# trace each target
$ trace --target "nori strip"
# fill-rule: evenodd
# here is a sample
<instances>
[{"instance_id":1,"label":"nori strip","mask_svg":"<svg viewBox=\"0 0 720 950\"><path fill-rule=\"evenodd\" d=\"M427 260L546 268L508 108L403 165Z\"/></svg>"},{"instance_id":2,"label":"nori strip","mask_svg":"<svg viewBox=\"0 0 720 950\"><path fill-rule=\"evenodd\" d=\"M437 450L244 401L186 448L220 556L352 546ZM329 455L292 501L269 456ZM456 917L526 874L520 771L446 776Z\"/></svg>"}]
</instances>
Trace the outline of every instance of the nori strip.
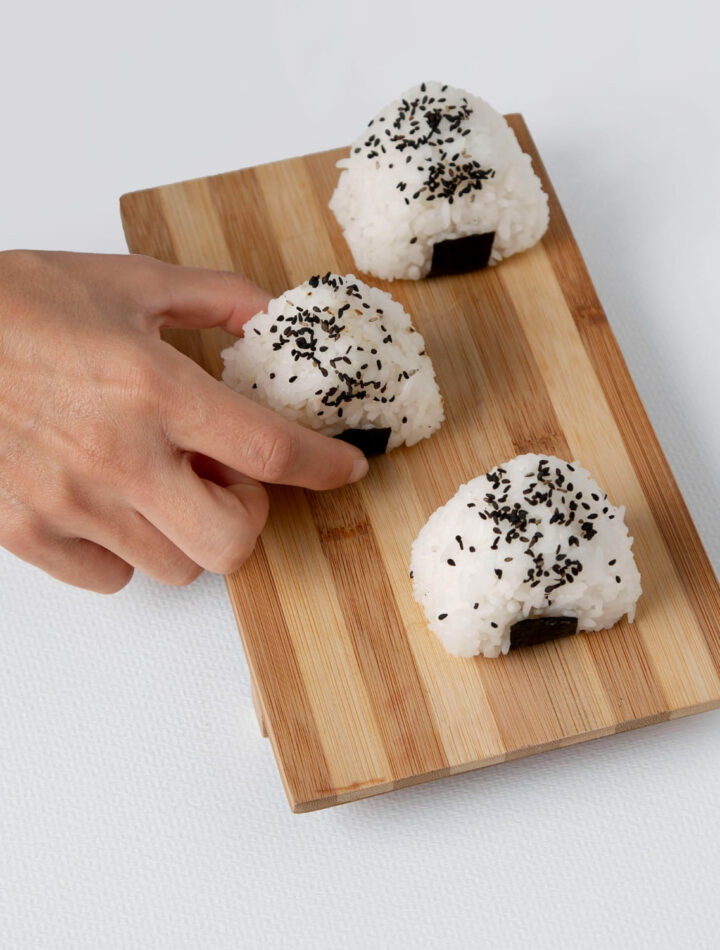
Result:
<instances>
[{"instance_id":1,"label":"nori strip","mask_svg":"<svg viewBox=\"0 0 720 950\"><path fill-rule=\"evenodd\" d=\"M367 456L377 455L385 453L391 432L391 428L370 427L364 428L348 429L333 437L353 445L358 448Z\"/></svg>"},{"instance_id":2,"label":"nori strip","mask_svg":"<svg viewBox=\"0 0 720 950\"><path fill-rule=\"evenodd\" d=\"M575 617L534 617L517 622L510 629L510 649L536 645L554 639L576 634L578 622Z\"/></svg>"},{"instance_id":3,"label":"nori strip","mask_svg":"<svg viewBox=\"0 0 720 950\"><path fill-rule=\"evenodd\" d=\"M482 234L474 234L459 238L450 239L436 243L433 247L433 253L431 269L428 276L433 277L445 275L464 273L484 268L488 264L494 240L495 232L489 232Z\"/></svg>"}]
</instances>

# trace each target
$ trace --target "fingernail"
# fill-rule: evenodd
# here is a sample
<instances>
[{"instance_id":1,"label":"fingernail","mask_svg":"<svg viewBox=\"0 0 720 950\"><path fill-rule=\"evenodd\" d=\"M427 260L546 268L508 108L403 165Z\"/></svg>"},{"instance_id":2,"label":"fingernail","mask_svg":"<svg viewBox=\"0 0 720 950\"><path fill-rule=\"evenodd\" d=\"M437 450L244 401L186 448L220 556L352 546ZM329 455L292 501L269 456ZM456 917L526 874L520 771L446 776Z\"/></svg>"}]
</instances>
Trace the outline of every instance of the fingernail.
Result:
<instances>
[{"instance_id":1,"label":"fingernail","mask_svg":"<svg viewBox=\"0 0 720 950\"><path fill-rule=\"evenodd\" d=\"M350 477L347 483L353 483L359 480L366 475L369 469L369 464L367 458L361 457L356 459L353 465Z\"/></svg>"}]
</instances>

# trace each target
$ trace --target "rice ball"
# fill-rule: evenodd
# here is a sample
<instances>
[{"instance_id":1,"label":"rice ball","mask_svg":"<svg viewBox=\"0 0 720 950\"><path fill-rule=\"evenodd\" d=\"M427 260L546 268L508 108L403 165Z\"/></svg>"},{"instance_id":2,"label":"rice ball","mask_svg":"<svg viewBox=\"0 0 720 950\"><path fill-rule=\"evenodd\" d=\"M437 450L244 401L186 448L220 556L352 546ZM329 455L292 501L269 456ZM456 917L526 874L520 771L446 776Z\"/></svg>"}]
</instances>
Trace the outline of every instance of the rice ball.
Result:
<instances>
[{"instance_id":1,"label":"rice ball","mask_svg":"<svg viewBox=\"0 0 720 950\"><path fill-rule=\"evenodd\" d=\"M431 275L465 271L496 263L535 244L545 232L549 221L547 196L507 121L482 99L463 90L435 82L425 82L410 89L378 113L351 147L350 156L337 162L342 171L329 205L343 230L358 269L383 279L416 279Z\"/></svg>"},{"instance_id":2,"label":"rice ball","mask_svg":"<svg viewBox=\"0 0 720 950\"><path fill-rule=\"evenodd\" d=\"M313 277L270 302L267 311L256 314L244 325L244 336L222 352L224 363L223 381L235 390L298 423L355 444L368 454L388 451L404 443L409 446L434 433L444 420L442 399L422 335L413 327L409 315L388 293L367 285L352 275L343 276L329 273Z\"/></svg>"},{"instance_id":3,"label":"rice ball","mask_svg":"<svg viewBox=\"0 0 720 950\"><path fill-rule=\"evenodd\" d=\"M450 653L467 658L478 654L494 658L517 646L524 646L583 630L592 631L611 627L626 614L632 623L641 589L640 576L634 560L623 507L615 507L585 469L555 457L529 454L519 456L464 484L447 504L434 511L412 546L411 567L415 598L423 607L430 627Z\"/></svg>"}]
</instances>

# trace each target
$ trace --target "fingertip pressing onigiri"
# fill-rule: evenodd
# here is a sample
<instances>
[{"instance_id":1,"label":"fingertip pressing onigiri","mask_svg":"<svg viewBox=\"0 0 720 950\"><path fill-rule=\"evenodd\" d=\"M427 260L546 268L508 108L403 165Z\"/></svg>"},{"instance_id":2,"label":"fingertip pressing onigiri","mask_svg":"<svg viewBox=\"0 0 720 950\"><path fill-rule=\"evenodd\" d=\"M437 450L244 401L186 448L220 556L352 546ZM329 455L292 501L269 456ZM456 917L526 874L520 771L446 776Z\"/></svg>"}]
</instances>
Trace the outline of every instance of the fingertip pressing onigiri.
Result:
<instances>
[{"instance_id":1,"label":"fingertip pressing onigiri","mask_svg":"<svg viewBox=\"0 0 720 950\"><path fill-rule=\"evenodd\" d=\"M450 653L460 656L496 657L515 647L529 645L584 630L593 631L611 627L626 614L632 623L641 589L640 576L634 560L623 507L615 507L585 469L555 457L529 454L517 457L460 487L455 496L431 515L412 546L411 572L416 600L423 606L429 626Z\"/></svg>"},{"instance_id":2,"label":"fingertip pressing onigiri","mask_svg":"<svg viewBox=\"0 0 720 950\"><path fill-rule=\"evenodd\" d=\"M388 293L369 286L352 275L343 276L329 273L314 277L269 302L267 311L258 313L244 325L244 336L222 352L224 363L223 381L234 389L298 423L355 444L368 455L388 451L404 443L409 446L431 435L444 420L442 399L422 335L413 327L409 315Z\"/></svg>"},{"instance_id":3,"label":"fingertip pressing onigiri","mask_svg":"<svg viewBox=\"0 0 720 950\"><path fill-rule=\"evenodd\" d=\"M483 100L463 90L435 82L426 82L414 87L379 112L353 144L348 157L337 162L342 171L329 205L340 224L358 269L388 281L396 278L417 279L430 275L473 270L531 247L541 238L548 226L548 200L527 156L505 119Z\"/></svg>"}]
</instances>

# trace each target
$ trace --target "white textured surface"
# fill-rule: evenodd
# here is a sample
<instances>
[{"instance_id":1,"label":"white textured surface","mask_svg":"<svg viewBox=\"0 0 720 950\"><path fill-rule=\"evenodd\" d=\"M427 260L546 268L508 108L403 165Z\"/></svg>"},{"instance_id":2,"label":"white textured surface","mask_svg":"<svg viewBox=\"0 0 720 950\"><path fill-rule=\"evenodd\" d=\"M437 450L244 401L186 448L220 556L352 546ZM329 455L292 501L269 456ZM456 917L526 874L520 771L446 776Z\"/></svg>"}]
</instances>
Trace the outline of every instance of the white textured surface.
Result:
<instances>
[{"instance_id":1,"label":"white textured surface","mask_svg":"<svg viewBox=\"0 0 720 950\"><path fill-rule=\"evenodd\" d=\"M206 576L186 591L168 590L140 578L110 600L70 590L0 552L0 945L4 950L235 949L239 947L346 948L544 947L709 948L718 946L720 713L711 713L311 815L293 816L287 808L269 746L256 732L245 664L220 578ZM397 6L372 0L355 16L329 4L148 3L130 0L118 5L44 2L5 9L0 40L0 87L3 91L0 244L111 251L124 249L115 199L123 191L343 144L395 92L430 75L477 91L502 111L523 111L551 173L623 350L716 567L720 564L720 459L717 301L719 163L717 27L706 3L531 3ZM272 105L255 95L261 79Z\"/></svg>"}]
</instances>

